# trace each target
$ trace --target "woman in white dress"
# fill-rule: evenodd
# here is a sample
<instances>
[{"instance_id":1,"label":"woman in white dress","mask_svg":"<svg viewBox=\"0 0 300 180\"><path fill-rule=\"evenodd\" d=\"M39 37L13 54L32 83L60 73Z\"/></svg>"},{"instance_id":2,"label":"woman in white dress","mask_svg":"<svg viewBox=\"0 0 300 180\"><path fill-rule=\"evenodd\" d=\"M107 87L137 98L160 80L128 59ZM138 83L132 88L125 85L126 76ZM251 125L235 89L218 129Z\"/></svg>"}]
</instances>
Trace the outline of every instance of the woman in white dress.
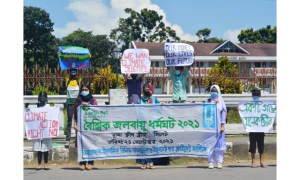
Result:
<instances>
[{"instance_id":1,"label":"woman in white dress","mask_svg":"<svg viewBox=\"0 0 300 180\"><path fill-rule=\"evenodd\" d=\"M45 138L43 139L34 139L33 142L33 149L38 155L38 168L37 166L36 170L41 170L42 168L42 163L41 165L42 159L42 155L44 155L44 170L49 170L48 165L47 167L48 159L48 153L52 148L52 138ZM38 98L38 108L41 107L50 107L49 103L48 105L47 102L47 93L43 91L44 92L40 92Z\"/></svg>"},{"instance_id":2,"label":"woman in white dress","mask_svg":"<svg viewBox=\"0 0 300 180\"><path fill-rule=\"evenodd\" d=\"M210 98L205 102L208 103L216 103L217 107L218 118L220 119L219 124L221 128L220 129L220 134L219 139L217 143L214 148L214 151L210 155L208 159L209 166L208 167L209 169L213 169L214 167L214 156L216 156L217 168L220 169L222 168L223 156L225 149L226 151L225 131L225 127L227 111L226 106L222 98L221 92L219 86L217 85L212 85L210 89L210 94L211 94Z\"/></svg>"}]
</instances>

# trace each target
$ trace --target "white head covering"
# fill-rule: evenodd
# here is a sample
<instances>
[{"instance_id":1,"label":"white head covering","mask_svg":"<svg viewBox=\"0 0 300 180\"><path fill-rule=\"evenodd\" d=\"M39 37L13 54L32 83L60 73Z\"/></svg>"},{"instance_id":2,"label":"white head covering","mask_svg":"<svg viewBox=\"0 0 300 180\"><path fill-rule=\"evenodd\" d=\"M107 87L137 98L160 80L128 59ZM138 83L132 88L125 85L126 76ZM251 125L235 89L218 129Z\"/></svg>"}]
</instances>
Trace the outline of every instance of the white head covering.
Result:
<instances>
[{"instance_id":1,"label":"white head covering","mask_svg":"<svg viewBox=\"0 0 300 180\"><path fill-rule=\"evenodd\" d=\"M217 85L212 85L210 89L210 92L212 92L212 89L215 88L216 88L218 93L218 97L214 98L213 98L211 95L209 99L212 101L215 101L213 100L218 99L218 101L217 106L219 111L222 111L223 108L227 113L226 106L222 97L221 90L220 92L220 87Z\"/></svg>"}]
</instances>

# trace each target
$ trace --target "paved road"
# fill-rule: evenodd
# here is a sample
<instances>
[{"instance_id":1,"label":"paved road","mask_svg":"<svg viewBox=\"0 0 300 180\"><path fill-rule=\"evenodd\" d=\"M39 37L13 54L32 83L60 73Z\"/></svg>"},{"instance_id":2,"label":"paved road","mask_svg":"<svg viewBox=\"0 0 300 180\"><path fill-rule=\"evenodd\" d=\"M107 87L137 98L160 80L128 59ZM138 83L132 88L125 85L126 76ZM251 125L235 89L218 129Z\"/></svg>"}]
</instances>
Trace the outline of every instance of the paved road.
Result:
<instances>
[{"instance_id":1,"label":"paved road","mask_svg":"<svg viewBox=\"0 0 300 180\"><path fill-rule=\"evenodd\" d=\"M276 179L276 164L269 164L268 168L252 168L248 165L226 165L221 169L207 169L207 166L157 166L155 170L145 169L147 170L141 170L137 167L116 167L98 168L91 171L79 171L79 167L63 167L59 168L55 167L48 171L43 170L37 171L33 168L24 168L24 180L39 180L43 179L48 180L56 179L71 180L84 180L82 179L91 180L121 180L142 179L148 180L152 179L175 180L201 179L205 179L238 180L261 180L272 180Z\"/></svg>"}]
</instances>

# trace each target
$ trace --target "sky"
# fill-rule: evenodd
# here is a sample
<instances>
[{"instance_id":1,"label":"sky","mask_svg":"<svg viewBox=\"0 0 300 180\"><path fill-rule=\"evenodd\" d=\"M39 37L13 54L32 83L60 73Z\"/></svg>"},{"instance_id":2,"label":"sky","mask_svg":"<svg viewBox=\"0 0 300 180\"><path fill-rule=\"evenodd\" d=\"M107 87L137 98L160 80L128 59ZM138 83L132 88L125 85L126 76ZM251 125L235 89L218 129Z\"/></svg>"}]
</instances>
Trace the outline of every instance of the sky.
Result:
<instances>
[{"instance_id":1,"label":"sky","mask_svg":"<svg viewBox=\"0 0 300 180\"><path fill-rule=\"evenodd\" d=\"M183 0L94 0L24 0L24 6L32 6L41 8L50 14L50 17L54 24L54 35L60 38L65 36L80 28L86 31L93 31L94 34L105 34L109 35L112 28L117 28L117 21L120 17L125 18L129 16L124 12L125 7L131 8L137 11L146 8L157 11L159 14L164 16L163 20L166 25L173 28L181 39L191 41L197 41L198 37L194 34L200 29L208 28L212 30L210 37L217 37L226 40L228 39L234 42L238 42L237 36L241 30L249 28L258 29L269 25L276 26L276 0Z\"/></svg>"}]
</instances>

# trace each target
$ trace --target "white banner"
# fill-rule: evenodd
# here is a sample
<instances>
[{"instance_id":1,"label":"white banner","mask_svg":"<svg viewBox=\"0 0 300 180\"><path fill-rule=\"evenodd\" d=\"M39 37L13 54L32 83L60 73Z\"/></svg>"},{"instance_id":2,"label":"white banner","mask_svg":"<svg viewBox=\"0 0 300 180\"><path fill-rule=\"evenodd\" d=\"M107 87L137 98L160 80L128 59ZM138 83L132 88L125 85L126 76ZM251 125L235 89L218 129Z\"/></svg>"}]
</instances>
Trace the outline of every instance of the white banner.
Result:
<instances>
[{"instance_id":1,"label":"white banner","mask_svg":"<svg viewBox=\"0 0 300 180\"><path fill-rule=\"evenodd\" d=\"M59 126L60 108L58 107L43 107L39 108L32 108L29 110L25 110L24 115L25 127L26 131L27 139L32 140L30 139L35 139L50 138L59 136Z\"/></svg>"},{"instance_id":2,"label":"white banner","mask_svg":"<svg viewBox=\"0 0 300 180\"><path fill-rule=\"evenodd\" d=\"M246 131L249 132L269 132L272 128L276 114L276 101L241 101L243 102L239 102L239 112L241 119L242 122Z\"/></svg>"},{"instance_id":3,"label":"white banner","mask_svg":"<svg viewBox=\"0 0 300 180\"><path fill-rule=\"evenodd\" d=\"M78 161L111 159L148 158L178 156L207 157L215 145L219 137L219 126L217 121L215 104L165 104L161 105L144 105L100 106L78 107L78 128L79 128L77 141L78 147Z\"/></svg>"},{"instance_id":4,"label":"white banner","mask_svg":"<svg viewBox=\"0 0 300 180\"><path fill-rule=\"evenodd\" d=\"M188 66L194 63L194 49L191 45L183 43L165 43L164 49L165 53L165 64L167 67L174 66Z\"/></svg>"},{"instance_id":5,"label":"white banner","mask_svg":"<svg viewBox=\"0 0 300 180\"><path fill-rule=\"evenodd\" d=\"M121 61L121 72L124 74L142 74L149 73L151 64L149 57L149 50L147 49L126 49L123 54Z\"/></svg>"}]
</instances>

